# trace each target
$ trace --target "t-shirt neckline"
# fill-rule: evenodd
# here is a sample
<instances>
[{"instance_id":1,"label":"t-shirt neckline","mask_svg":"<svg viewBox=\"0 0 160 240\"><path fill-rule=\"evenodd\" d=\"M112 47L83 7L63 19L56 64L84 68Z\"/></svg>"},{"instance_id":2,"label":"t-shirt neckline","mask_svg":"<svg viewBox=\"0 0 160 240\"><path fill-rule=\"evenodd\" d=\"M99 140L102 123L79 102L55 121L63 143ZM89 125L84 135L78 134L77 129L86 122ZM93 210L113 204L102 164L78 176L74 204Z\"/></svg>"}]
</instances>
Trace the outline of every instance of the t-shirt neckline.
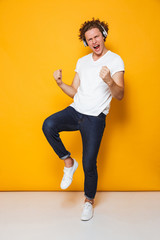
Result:
<instances>
[{"instance_id":1,"label":"t-shirt neckline","mask_svg":"<svg viewBox=\"0 0 160 240\"><path fill-rule=\"evenodd\" d=\"M98 59L97 60L93 60L93 51L91 54L91 59L93 63L95 63L99 62L102 58L103 60L104 56L106 56L110 51L109 49L103 56Z\"/></svg>"}]
</instances>

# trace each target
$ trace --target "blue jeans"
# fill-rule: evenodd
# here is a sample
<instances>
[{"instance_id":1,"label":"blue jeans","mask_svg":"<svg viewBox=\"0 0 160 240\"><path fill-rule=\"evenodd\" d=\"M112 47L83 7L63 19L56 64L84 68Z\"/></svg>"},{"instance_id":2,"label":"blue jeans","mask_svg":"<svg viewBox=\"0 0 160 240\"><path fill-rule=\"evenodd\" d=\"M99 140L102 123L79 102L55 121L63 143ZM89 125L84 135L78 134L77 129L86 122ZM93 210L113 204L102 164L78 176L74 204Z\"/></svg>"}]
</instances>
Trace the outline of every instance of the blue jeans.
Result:
<instances>
[{"instance_id":1,"label":"blue jeans","mask_svg":"<svg viewBox=\"0 0 160 240\"><path fill-rule=\"evenodd\" d=\"M57 112L45 119L42 129L48 141L55 152L59 157L59 158L63 160L69 157L72 154L68 151L67 151L60 138L59 132L64 131L74 131L79 130L81 134L82 138L83 148L83 156L82 160L84 172L85 176L84 187L85 196L89 199L94 199L96 193L98 176L97 171L97 157L99 149L105 126L105 120L106 116L103 112L97 116L92 116L84 114L77 112L73 107L69 106L61 111Z\"/></svg>"}]
</instances>

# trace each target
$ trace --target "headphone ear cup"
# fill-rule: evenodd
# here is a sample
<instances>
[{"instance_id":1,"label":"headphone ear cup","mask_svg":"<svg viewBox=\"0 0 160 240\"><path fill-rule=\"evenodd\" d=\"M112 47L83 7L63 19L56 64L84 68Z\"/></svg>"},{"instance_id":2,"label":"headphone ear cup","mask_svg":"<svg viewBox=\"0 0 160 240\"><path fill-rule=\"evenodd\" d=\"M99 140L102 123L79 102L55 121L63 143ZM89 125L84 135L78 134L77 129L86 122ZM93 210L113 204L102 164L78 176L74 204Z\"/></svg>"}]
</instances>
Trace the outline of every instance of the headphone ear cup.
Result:
<instances>
[{"instance_id":1,"label":"headphone ear cup","mask_svg":"<svg viewBox=\"0 0 160 240\"><path fill-rule=\"evenodd\" d=\"M103 35L106 39L107 36L107 32L105 31L103 31Z\"/></svg>"},{"instance_id":2,"label":"headphone ear cup","mask_svg":"<svg viewBox=\"0 0 160 240\"><path fill-rule=\"evenodd\" d=\"M100 24L101 28L102 26L103 32L103 36L106 38L108 34L107 33L107 32L104 27Z\"/></svg>"},{"instance_id":3,"label":"headphone ear cup","mask_svg":"<svg viewBox=\"0 0 160 240\"><path fill-rule=\"evenodd\" d=\"M88 46L87 42L85 42L87 41L83 39L83 42L85 47Z\"/></svg>"}]
</instances>

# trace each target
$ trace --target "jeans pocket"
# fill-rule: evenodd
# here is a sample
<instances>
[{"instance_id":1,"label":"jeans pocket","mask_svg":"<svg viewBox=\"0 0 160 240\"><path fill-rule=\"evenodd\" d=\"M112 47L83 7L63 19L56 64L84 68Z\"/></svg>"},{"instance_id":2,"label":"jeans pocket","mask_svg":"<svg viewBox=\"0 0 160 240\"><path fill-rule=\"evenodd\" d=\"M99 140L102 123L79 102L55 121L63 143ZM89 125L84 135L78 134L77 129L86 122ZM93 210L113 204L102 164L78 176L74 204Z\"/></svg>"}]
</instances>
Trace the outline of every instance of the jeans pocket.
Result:
<instances>
[{"instance_id":1,"label":"jeans pocket","mask_svg":"<svg viewBox=\"0 0 160 240\"><path fill-rule=\"evenodd\" d=\"M102 112L96 117L103 120L105 120L106 119L106 115Z\"/></svg>"}]
</instances>

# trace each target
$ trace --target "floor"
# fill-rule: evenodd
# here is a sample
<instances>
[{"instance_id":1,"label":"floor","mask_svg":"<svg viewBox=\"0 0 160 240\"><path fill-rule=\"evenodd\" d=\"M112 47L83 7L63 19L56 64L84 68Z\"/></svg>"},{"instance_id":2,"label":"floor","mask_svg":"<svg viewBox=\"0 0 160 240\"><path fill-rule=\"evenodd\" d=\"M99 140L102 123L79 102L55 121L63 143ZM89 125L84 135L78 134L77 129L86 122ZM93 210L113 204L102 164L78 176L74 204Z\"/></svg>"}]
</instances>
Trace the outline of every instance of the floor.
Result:
<instances>
[{"instance_id":1,"label":"floor","mask_svg":"<svg viewBox=\"0 0 160 240\"><path fill-rule=\"evenodd\" d=\"M160 192L97 192L95 200L94 217L89 221L81 221L80 218L84 199L83 192L0 192L0 240L7 240L68 240L86 240L90 239L95 240L144 240L160 240Z\"/></svg>"}]
</instances>

